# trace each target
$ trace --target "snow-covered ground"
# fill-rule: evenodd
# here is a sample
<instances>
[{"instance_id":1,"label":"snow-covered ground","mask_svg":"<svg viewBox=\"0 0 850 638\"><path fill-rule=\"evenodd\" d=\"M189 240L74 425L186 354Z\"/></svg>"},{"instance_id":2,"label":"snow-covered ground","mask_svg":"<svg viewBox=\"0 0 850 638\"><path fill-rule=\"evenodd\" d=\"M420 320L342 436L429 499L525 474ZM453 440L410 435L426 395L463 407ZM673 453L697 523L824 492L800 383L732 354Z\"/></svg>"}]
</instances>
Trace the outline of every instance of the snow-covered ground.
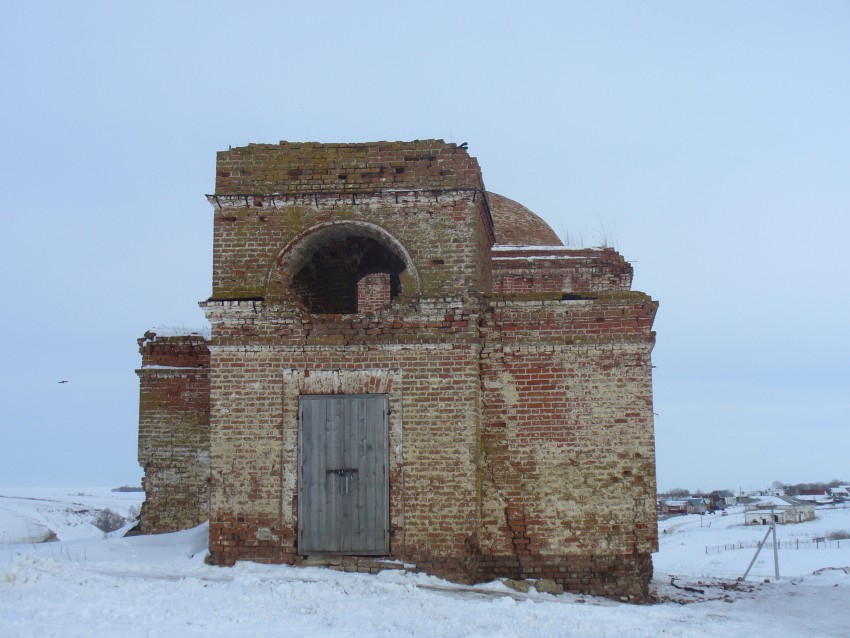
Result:
<instances>
[{"instance_id":1,"label":"snow-covered ground","mask_svg":"<svg viewBox=\"0 0 850 638\"><path fill-rule=\"evenodd\" d=\"M661 550L655 557L658 605L631 605L575 594L518 593L497 582L467 588L424 575L389 570L378 575L348 574L322 569L240 563L234 568L216 568L205 565L207 526L169 535L108 538L87 522L93 510L107 507L124 515L139 504L140 494L90 489L28 490L0 488L0 537L18 540L22 530L52 530L59 542L0 544L0 636L178 636L182 638L228 636L463 636L467 637L550 636L848 636L850 629L850 543L834 549L780 549L781 580L773 583L773 551L764 551L747 582L733 590L730 585L743 573L755 550L748 549L706 553L706 547L761 540L766 528L744 526L740 509L728 516L680 517L660 522ZM850 510L820 510L814 522L778 527L778 537L784 542L797 536L805 540L850 528Z\"/></svg>"},{"instance_id":2,"label":"snow-covered ground","mask_svg":"<svg viewBox=\"0 0 850 638\"><path fill-rule=\"evenodd\" d=\"M59 541L86 539L103 534L95 524L99 514L107 509L123 517L136 517L144 497L143 492L114 492L107 488L74 487L66 488L18 488L0 487L0 544L39 542L55 537Z\"/></svg>"},{"instance_id":3,"label":"snow-covered ground","mask_svg":"<svg viewBox=\"0 0 850 638\"><path fill-rule=\"evenodd\" d=\"M708 576L732 579L742 576L755 552L753 547L738 550L722 551L714 548L739 544L755 544L762 540L769 528L758 525L744 526L744 508L740 506L729 509L727 516L713 515L690 515L671 518L659 523L660 552L654 556L655 573L680 574L684 577ZM827 537L832 533L846 532L847 540L829 543L832 547L816 549L799 549L783 548L778 551L780 579L794 579L806 577L821 568L850 566L850 508L818 508L815 521L797 524L778 525L776 530L779 547L797 540L804 542ZM757 576L773 579L775 572L772 549L764 548L752 569L748 581L758 581Z\"/></svg>"}]
</instances>

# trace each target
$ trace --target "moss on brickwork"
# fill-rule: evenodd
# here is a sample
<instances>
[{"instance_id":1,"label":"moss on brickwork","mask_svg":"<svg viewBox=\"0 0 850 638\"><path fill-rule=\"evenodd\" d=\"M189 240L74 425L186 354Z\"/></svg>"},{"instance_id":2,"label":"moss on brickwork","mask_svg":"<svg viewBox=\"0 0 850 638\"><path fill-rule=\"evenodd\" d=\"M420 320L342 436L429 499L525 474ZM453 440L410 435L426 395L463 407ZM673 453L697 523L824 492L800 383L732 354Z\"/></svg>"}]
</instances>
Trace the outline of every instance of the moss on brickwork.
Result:
<instances>
[{"instance_id":1,"label":"moss on brickwork","mask_svg":"<svg viewBox=\"0 0 850 638\"><path fill-rule=\"evenodd\" d=\"M217 209L214 220L213 298L234 298L250 296L280 296L278 284L285 286L298 273L286 271L280 262L286 260L286 250L298 251L312 244L311 232L327 234L329 225L335 225L337 237L376 236L377 231L396 242L387 248L403 247L411 261L410 266L419 276L418 294L429 296L460 295L489 286L489 271L481 265L489 258L489 245L482 249L479 234L485 233L486 220L482 217L475 191L446 193L438 198L428 193L415 193L396 204L396 196L384 195L359 199L356 205L337 195L306 198L313 206L303 206L302 199L281 197L257 210L246 207L244 197L212 199ZM413 281L408 278L406 282L409 288ZM258 221L260 213L265 221Z\"/></svg>"},{"instance_id":2,"label":"moss on brickwork","mask_svg":"<svg viewBox=\"0 0 850 638\"><path fill-rule=\"evenodd\" d=\"M410 142L383 142L368 144L329 144L305 143L256 144L219 152L217 158L216 195L321 192L358 192L389 188L400 189L430 189L479 188L483 186L477 162L465 149L441 140L426 140Z\"/></svg>"},{"instance_id":3,"label":"moss on brickwork","mask_svg":"<svg viewBox=\"0 0 850 638\"><path fill-rule=\"evenodd\" d=\"M596 299L603 301L627 302L635 303L652 302L651 297L645 293L638 291L606 291L598 293Z\"/></svg>"},{"instance_id":4,"label":"moss on brickwork","mask_svg":"<svg viewBox=\"0 0 850 638\"><path fill-rule=\"evenodd\" d=\"M205 338L198 335L161 337L150 331L138 341L143 365L137 372L140 378L140 395L138 460L145 473L143 481L146 497L141 513L141 530L146 533L170 532L195 526L209 518L209 415L210 409L209 352Z\"/></svg>"}]
</instances>

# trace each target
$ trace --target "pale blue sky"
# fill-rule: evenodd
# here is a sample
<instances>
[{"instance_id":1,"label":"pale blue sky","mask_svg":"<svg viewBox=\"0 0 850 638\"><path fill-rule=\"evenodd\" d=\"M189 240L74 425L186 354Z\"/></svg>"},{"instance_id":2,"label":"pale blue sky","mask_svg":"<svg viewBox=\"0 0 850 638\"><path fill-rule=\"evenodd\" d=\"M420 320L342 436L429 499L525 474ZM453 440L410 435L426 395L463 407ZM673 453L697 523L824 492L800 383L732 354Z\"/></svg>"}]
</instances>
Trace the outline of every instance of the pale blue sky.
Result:
<instances>
[{"instance_id":1,"label":"pale blue sky","mask_svg":"<svg viewBox=\"0 0 850 638\"><path fill-rule=\"evenodd\" d=\"M215 151L252 142L404 140L435 137L465 143L480 161L488 188L526 204L556 228L593 245L606 235L635 267L635 285L660 301L654 357L659 487L719 488L850 477L850 267L850 3L844 2L435 2L145 2L7 2L0 4L2 234L0 240L4 311L0 320L0 485L135 483L141 477L136 458L138 388L136 338L154 324L197 326L204 322L196 303L210 294L212 210L202 195L213 190Z\"/></svg>"}]
</instances>

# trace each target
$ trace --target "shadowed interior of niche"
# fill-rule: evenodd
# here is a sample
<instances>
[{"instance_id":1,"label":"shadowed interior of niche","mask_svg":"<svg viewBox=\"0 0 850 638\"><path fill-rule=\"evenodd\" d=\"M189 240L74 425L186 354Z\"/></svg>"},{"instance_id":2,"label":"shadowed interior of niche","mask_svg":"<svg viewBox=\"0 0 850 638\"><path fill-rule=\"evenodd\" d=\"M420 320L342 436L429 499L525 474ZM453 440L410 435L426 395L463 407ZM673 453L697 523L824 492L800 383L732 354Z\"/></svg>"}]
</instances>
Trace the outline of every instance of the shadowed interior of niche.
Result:
<instances>
[{"instance_id":1,"label":"shadowed interior of niche","mask_svg":"<svg viewBox=\"0 0 850 638\"><path fill-rule=\"evenodd\" d=\"M345 314L371 312L388 306L400 291L399 274L405 270L405 263L401 258L378 241L370 237L349 235L330 239L319 246L293 278L292 288L312 314Z\"/></svg>"}]
</instances>

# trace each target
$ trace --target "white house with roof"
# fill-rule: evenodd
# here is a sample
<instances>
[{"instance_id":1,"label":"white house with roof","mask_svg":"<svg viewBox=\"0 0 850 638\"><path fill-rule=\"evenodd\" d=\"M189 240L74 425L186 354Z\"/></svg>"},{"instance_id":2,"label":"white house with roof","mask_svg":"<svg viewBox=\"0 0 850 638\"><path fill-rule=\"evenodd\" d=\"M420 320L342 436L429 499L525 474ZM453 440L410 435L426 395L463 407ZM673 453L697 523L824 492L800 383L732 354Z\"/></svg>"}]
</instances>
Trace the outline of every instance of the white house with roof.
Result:
<instances>
[{"instance_id":1,"label":"white house with roof","mask_svg":"<svg viewBox=\"0 0 850 638\"><path fill-rule=\"evenodd\" d=\"M845 485L843 486L838 486L834 488L831 488L831 494L835 502L838 502L850 500L850 485Z\"/></svg>"},{"instance_id":2,"label":"white house with roof","mask_svg":"<svg viewBox=\"0 0 850 638\"><path fill-rule=\"evenodd\" d=\"M784 496L764 496L750 504L745 514L745 525L765 525L770 524L772 515L776 517L776 522L781 524L798 523L815 519L815 509L813 505L794 497Z\"/></svg>"}]
</instances>

